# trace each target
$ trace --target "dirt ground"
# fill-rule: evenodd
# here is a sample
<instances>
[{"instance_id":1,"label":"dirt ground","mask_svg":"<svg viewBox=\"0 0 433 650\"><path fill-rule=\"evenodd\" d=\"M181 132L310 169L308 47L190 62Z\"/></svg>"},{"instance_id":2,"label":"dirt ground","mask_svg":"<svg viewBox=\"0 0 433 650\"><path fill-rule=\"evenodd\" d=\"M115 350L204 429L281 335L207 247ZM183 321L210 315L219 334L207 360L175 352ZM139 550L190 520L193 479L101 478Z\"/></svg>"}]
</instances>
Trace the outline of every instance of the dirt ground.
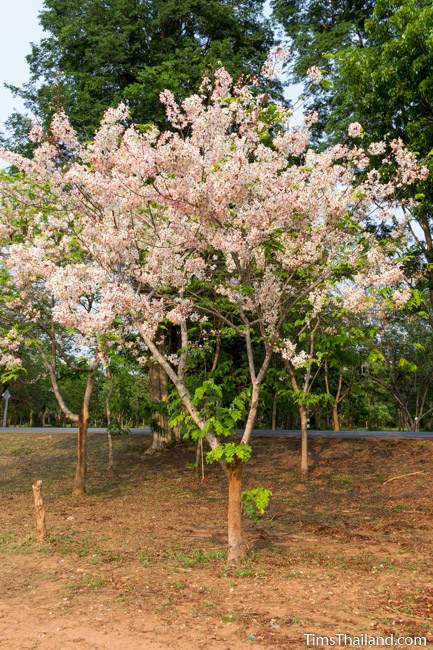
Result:
<instances>
[{"instance_id":1,"label":"dirt ground","mask_svg":"<svg viewBox=\"0 0 433 650\"><path fill-rule=\"evenodd\" d=\"M205 480L201 482L191 467L195 450L185 445L151 457L144 455L148 440L132 437L116 440L117 474L111 479L105 472L106 449L104 435L92 435L89 444L89 495L79 500L70 496L74 463L74 435L0 434L0 650L126 650L284 648L305 648L305 633L328 634L412 635L433 637L433 564L432 441L316 440L311 443L312 466L309 479L302 483L298 471L299 453L297 440L255 440L254 457L246 469L245 487L264 486L274 491L269 512L259 523L245 522L249 551L247 562L235 570L225 563L225 481L218 466L207 466ZM31 484L36 479L43 479L49 537L42 547L35 543Z\"/></svg>"}]
</instances>

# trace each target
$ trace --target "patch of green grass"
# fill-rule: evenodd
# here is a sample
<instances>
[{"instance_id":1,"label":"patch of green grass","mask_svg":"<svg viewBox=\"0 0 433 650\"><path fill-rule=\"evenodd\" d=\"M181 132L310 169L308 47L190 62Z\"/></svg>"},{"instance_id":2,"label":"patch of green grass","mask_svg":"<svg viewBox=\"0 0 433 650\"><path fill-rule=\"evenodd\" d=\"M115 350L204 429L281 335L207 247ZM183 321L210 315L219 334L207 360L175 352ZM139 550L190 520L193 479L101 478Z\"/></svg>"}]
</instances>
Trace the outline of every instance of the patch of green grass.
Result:
<instances>
[{"instance_id":1,"label":"patch of green grass","mask_svg":"<svg viewBox=\"0 0 433 650\"><path fill-rule=\"evenodd\" d=\"M349 474L343 474L335 473L330 475L330 481L332 485L340 489L349 490L353 488L354 480L353 476Z\"/></svg>"},{"instance_id":2,"label":"patch of green grass","mask_svg":"<svg viewBox=\"0 0 433 650\"><path fill-rule=\"evenodd\" d=\"M29 446L22 445L17 447L16 447L9 450L9 454L14 457L27 456L32 454L34 450L33 448Z\"/></svg>"},{"instance_id":3,"label":"patch of green grass","mask_svg":"<svg viewBox=\"0 0 433 650\"><path fill-rule=\"evenodd\" d=\"M304 620L298 617L291 617L289 620L289 624L296 625L303 625L305 624Z\"/></svg>"},{"instance_id":4,"label":"patch of green grass","mask_svg":"<svg viewBox=\"0 0 433 650\"><path fill-rule=\"evenodd\" d=\"M224 551L217 549L211 549L207 550L199 549L195 549L191 551L184 551L172 549L168 551L168 559L186 568L191 568L199 566L203 567L213 561L219 561L224 560L226 555Z\"/></svg>"},{"instance_id":5,"label":"patch of green grass","mask_svg":"<svg viewBox=\"0 0 433 650\"><path fill-rule=\"evenodd\" d=\"M255 574L255 572L250 565L245 566L236 568L234 572L237 577L242 577L240 578L249 577L253 577Z\"/></svg>"},{"instance_id":6,"label":"patch of green grass","mask_svg":"<svg viewBox=\"0 0 433 650\"><path fill-rule=\"evenodd\" d=\"M97 590L102 588L106 586L106 580L100 577L83 577L82 582L72 582L67 584L66 587L67 590L72 593L76 593L88 589Z\"/></svg>"},{"instance_id":7,"label":"patch of green grass","mask_svg":"<svg viewBox=\"0 0 433 650\"><path fill-rule=\"evenodd\" d=\"M92 577L94 578L89 578L86 582L86 586L90 588L95 590L100 589L106 586L106 581L104 578L98 577Z\"/></svg>"},{"instance_id":8,"label":"patch of green grass","mask_svg":"<svg viewBox=\"0 0 433 650\"><path fill-rule=\"evenodd\" d=\"M16 544L16 537L14 534L10 533L4 533L0 534L0 551L4 551L9 549L11 546Z\"/></svg>"},{"instance_id":9,"label":"patch of green grass","mask_svg":"<svg viewBox=\"0 0 433 650\"><path fill-rule=\"evenodd\" d=\"M93 549L92 549L90 540L88 538L80 539L72 535L64 534L66 535L48 535L48 541L51 548L61 555L76 555L80 557L87 557Z\"/></svg>"},{"instance_id":10,"label":"patch of green grass","mask_svg":"<svg viewBox=\"0 0 433 650\"><path fill-rule=\"evenodd\" d=\"M390 509L394 512L401 512L408 511L412 509L410 505L409 504L401 503L399 504L397 504Z\"/></svg>"},{"instance_id":11,"label":"patch of green grass","mask_svg":"<svg viewBox=\"0 0 433 650\"><path fill-rule=\"evenodd\" d=\"M208 609L213 609L217 606L216 605L214 602L210 601L205 601L203 604L204 607Z\"/></svg>"},{"instance_id":12,"label":"patch of green grass","mask_svg":"<svg viewBox=\"0 0 433 650\"><path fill-rule=\"evenodd\" d=\"M34 541L31 537L27 537L23 539L18 539L15 534L11 533L2 533L0 536L0 553L9 554L27 554L33 552L35 548Z\"/></svg>"},{"instance_id":13,"label":"patch of green grass","mask_svg":"<svg viewBox=\"0 0 433 650\"><path fill-rule=\"evenodd\" d=\"M187 586L185 582L181 581L176 581L173 586L174 586L175 589L180 590L184 590L186 587Z\"/></svg>"},{"instance_id":14,"label":"patch of green grass","mask_svg":"<svg viewBox=\"0 0 433 650\"><path fill-rule=\"evenodd\" d=\"M397 567L389 560L385 558L386 559L382 559L379 563L373 565L371 569L373 573L379 572L382 571L395 571Z\"/></svg>"}]
</instances>

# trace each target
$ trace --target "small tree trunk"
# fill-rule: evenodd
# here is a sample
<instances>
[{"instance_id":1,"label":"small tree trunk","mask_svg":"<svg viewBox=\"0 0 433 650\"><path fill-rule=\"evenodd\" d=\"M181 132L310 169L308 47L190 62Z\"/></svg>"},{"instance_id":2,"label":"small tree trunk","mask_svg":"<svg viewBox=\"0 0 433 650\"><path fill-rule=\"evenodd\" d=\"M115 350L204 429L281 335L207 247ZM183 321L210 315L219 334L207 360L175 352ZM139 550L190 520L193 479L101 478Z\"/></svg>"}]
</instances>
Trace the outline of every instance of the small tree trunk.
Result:
<instances>
[{"instance_id":1,"label":"small tree trunk","mask_svg":"<svg viewBox=\"0 0 433 650\"><path fill-rule=\"evenodd\" d=\"M73 496L83 496L86 492L87 460L87 440L88 418L83 418L83 414L80 414L78 425L77 454L77 460L76 469L73 488L72 492Z\"/></svg>"},{"instance_id":2,"label":"small tree trunk","mask_svg":"<svg viewBox=\"0 0 433 650\"><path fill-rule=\"evenodd\" d=\"M114 468L113 447L113 442L111 433L108 429L107 432L107 439L108 453L108 457L107 470L109 474L113 474Z\"/></svg>"},{"instance_id":3,"label":"small tree trunk","mask_svg":"<svg viewBox=\"0 0 433 650\"><path fill-rule=\"evenodd\" d=\"M340 431L340 421L338 411L338 405L333 403L332 408L332 413L333 429L336 433Z\"/></svg>"},{"instance_id":4,"label":"small tree trunk","mask_svg":"<svg viewBox=\"0 0 433 650\"><path fill-rule=\"evenodd\" d=\"M43 543L45 539L46 535L46 529L45 512L43 498L41 488L42 484L42 480L37 480L32 486L33 493L34 497L34 501L36 524L36 539L38 543Z\"/></svg>"},{"instance_id":5,"label":"small tree trunk","mask_svg":"<svg viewBox=\"0 0 433 650\"><path fill-rule=\"evenodd\" d=\"M241 491L242 463L237 461L228 466L228 479L229 483L228 490L228 561L232 563L238 563L244 558L245 550L242 539L242 524L241 501Z\"/></svg>"},{"instance_id":6,"label":"small tree trunk","mask_svg":"<svg viewBox=\"0 0 433 650\"><path fill-rule=\"evenodd\" d=\"M274 431L276 430L277 407L277 396L278 395L274 394L272 408L272 422L271 426L273 432Z\"/></svg>"},{"instance_id":7,"label":"small tree trunk","mask_svg":"<svg viewBox=\"0 0 433 650\"><path fill-rule=\"evenodd\" d=\"M301 405L299 408L301 428L301 473L302 477L306 477L308 473L308 440L307 417L307 412L305 406Z\"/></svg>"},{"instance_id":8,"label":"small tree trunk","mask_svg":"<svg viewBox=\"0 0 433 650\"><path fill-rule=\"evenodd\" d=\"M167 414L155 411L152 416L152 443L146 453L151 453L163 449L172 439L172 433L168 424L168 419ZM152 402L162 403L167 402L168 396L167 376L165 372L157 363L150 365L149 375L150 387L150 394Z\"/></svg>"},{"instance_id":9,"label":"small tree trunk","mask_svg":"<svg viewBox=\"0 0 433 650\"><path fill-rule=\"evenodd\" d=\"M42 426L45 427L47 426L47 417L48 415L47 408L45 408L42 415Z\"/></svg>"},{"instance_id":10,"label":"small tree trunk","mask_svg":"<svg viewBox=\"0 0 433 650\"><path fill-rule=\"evenodd\" d=\"M109 474L113 474L114 467L113 448L113 444L112 435L110 430L111 422L111 412L110 403L112 391L112 380L111 373L107 373L109 378L110 384L109 390L105 402L106 413L107 431L107 437L108 457L107 470Z\"/></svg>"},{"instance_id":11,"label":"small tree trunk","mask_svg":"<svg viewBox=\"0 0 433 650\"><path fill-rule=\"evenodd\" d=\"M197 443L196 450L196 470L199 477L200 475L202 482L205 476L204 473L204 457L203 442L203 438L200 438Z\"/></svg>"},{"instance_id":12,"label":"small tree trunk","mask_svg":"<svg viewBox=\"0 0 433 650\"><path fill-rule=\"evenodd\" d=\"M92 371L88 376L80 414L78 420L77 460L76 472L72 494L75 496L80 496L86 494L87 459L87 437L89 422L89 405L94 383L94 374Z\"/></svg>"}]
</instances>

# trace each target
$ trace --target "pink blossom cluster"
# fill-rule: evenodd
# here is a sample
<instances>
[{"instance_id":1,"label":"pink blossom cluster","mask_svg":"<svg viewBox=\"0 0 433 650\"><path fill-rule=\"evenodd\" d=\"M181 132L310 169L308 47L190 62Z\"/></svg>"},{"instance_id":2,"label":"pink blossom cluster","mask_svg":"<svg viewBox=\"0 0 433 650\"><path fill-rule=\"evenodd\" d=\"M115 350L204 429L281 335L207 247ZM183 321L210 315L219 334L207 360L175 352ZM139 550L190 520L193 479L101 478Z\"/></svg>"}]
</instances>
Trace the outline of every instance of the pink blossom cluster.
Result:
<instances>
[{"instance_id":1,"label":"pink blossom cluster","mask_svg":"<svg viewBox=\"0 0 433 650\"><path fill-rule=\"evenodd\" d=\"M323 79L323 75L322 72L318 66L312 65L314 66L309 67L307 71L307 77L314 83L321 83L319 82Z\"/></svg>"},{"instance_id":2,"label":"pink blossom cluster","mask_svg":"<svg viewBox=\"0 0 433 650\"><path fill-rule=\"evenodd\" d=\"M20 350L24 337L14 328L12 328L1 336L0 334L0 371L11 371L19 369L22 365L22 360L20 354Z\"/></svg>"}]
</instances>

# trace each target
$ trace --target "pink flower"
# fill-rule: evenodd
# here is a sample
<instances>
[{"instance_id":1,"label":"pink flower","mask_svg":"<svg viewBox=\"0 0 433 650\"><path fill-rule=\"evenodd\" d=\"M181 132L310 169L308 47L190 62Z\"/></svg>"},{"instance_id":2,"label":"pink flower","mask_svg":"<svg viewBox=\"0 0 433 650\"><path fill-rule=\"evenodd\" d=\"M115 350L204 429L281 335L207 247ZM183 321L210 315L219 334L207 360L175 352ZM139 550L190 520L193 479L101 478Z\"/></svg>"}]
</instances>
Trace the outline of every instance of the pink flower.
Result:
<instances>
[{"instance_id":1,"label":"pink flower","mask_svg":"<svg viewBox=\"0 0 433 650\"><path fill-rule=\"evenodd\" d=\"M319 83L323 79L323 75L319 67L314 65L310 67L309 67L307 71L307 76L310 80L311 82L315 83Z\"/></svg>"},{"instance_id":2,"label":"pink flower","mask_svg":"<svg viewBox=\"0 0 433 650\"><path fill-rule=\"evenodd\" d=\"M348 131L348 135L353 138L359 137L362 133L363 129L360 123L356 122L349 124Z\"/></svg>"},{"instance_id":3,"label":"pink flower","mask_svg":"<svg viewBox=\"0 0 433 650\"><path fill-rule=\"evenodd\" d=\"M309 113L305 116L304 121L306 127L308 128L313 125L317 123L319 120L319 115L317 111L316 111Z\"/></svg>"}]
</instances>

